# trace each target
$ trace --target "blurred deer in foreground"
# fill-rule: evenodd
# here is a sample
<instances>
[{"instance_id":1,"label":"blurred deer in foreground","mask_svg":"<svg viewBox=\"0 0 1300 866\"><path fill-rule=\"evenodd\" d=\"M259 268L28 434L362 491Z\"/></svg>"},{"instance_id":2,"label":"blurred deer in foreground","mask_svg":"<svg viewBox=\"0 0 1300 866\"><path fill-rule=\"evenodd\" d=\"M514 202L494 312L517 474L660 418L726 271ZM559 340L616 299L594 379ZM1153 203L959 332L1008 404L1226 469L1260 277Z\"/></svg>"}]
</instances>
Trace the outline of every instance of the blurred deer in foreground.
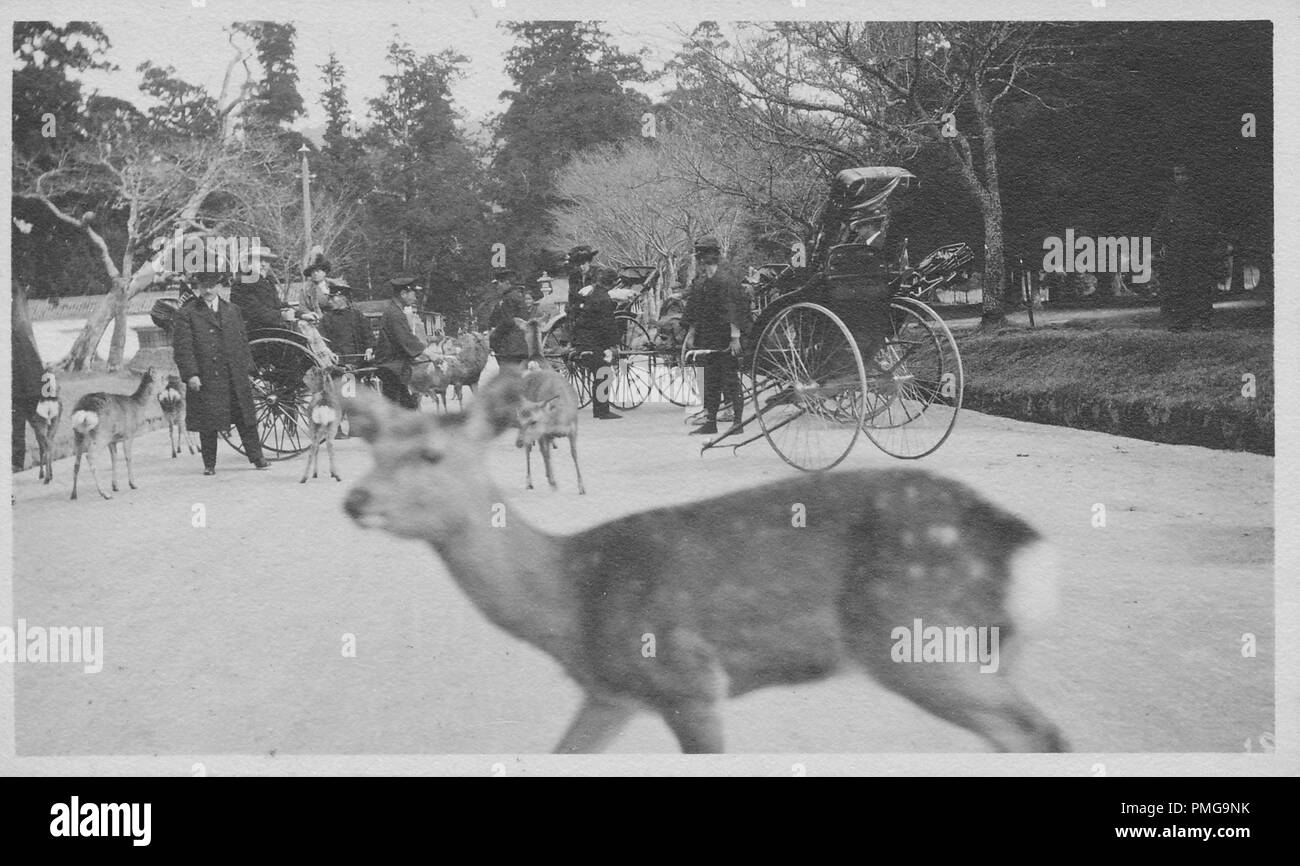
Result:
<instances>
[{"instance_id":1,"label":"blurred deer in foreground","mask_svg":"<svg viewBox=\"0 0 1300 866\"><path fill-rule=\"evenodd\" d=\"M552 490L558 489L553 472L551 450L556 447L554 439L567 437L576 474L579 494L585 494L577 453L577 438L579 398L571 383L545 360L541 352L540 323L534 319L526 326L529 357L522 380L516 417L519 428L515 446L525 448L526 464L526 487L533 490L531 475L531 455L534 444L540 446L547 480Z\"/></svg>"},{"instance_id":2,"label":"blurred deer in foreground","mask_svg":"<svg viewBox=\"0 0 1300 866\"><path fill-rule=\"evenodd\" d=\"M149 403L156 386L155 368L149 368L143 376L137 390L131 395L114 394L99 392L87 394L78 400L70 417L74 433L74 478L71 499L77 499L77 481L83 453L97 490L104 499L112 499L111 495L104 492L99 483L93 460L94 450L101 444L107 444L112 464L111 488L114 492L118 491L117 476L117 444L122 442L127 468L128 483L131 489L138 489L133 478L131 451L133 437L144 418L145 408Z\"/></svg>"},{"instance_id":3,"label":"blurred deer in foreground","mask_svg":"<svg viewBox=\"0 0 1300 866\"><path fill-rule=\"evenodd\" d=\"M175 459L179 454L183 443L188 445L190 455L196 453L194 446L186 426L186 406L187 385L179 375L169 375L165 386L157 398L168 426L169 440L172 458Z\"/></svg>"},{"instance_id":4,"label":"blurred deer in foreground","mask_svg":"<svg viewBox=\"0 0 1300 866\"><path fill-rule=\"evenodd\" d=\"M960 484L911 469L806 474L720 497L627 516L566 537L541 533L512 513L504 526L490 519L504 499L485 466L485 453L498 434L512 425L523 384L515 373L503 373L482 388L469 414L440 417L400 411L376 399L348 405L359 431L372 447L374 469L346 496L345 509L358 524L429 542L474 604L496 625L554 657L585 692L585 701L556 750L566 753L602 750L639 710L660 714L686 752L723 751L719 702L767 686L815 681L855 667L925 710L982 736L995 750L1056 752L1067 748L1055 725L1019 693L1002 668L987 673L968 655L948 663L912 655L911 629L919 646L924 624L955 630L998 627L1003 639L1050 609L1052 580L1037 532Z\"/></svg>"},{"instance_id":5,"label":"blurred deer in foreground","mask_svg":"<svg viewBox=\"0 0 1300 866\"><path fill-rule=\"evenodd\" d=\"M45 370L41 377L41 397L26 419L34 431L39 453L39 464L38 478L46 484L52 481L53 444L63 412L63 405L59 395L59 386L55 371Z\"/></svg>"},{"instance_id":6,"label":"blurred deer in foreground","mask_svg":"<svg viewBox=\"0 0 1300 866\"><path fill-rule=\"evenodd\" d=\"M308 370L303 379L312 395L305 414L307 422L309 441L307 461L299 483L306 483L309 472L312 478L318 477L319 452L322 443L326 448L329 462L330 476L339 482L343 479L336 473L333 442L343 415L341 384L345 372L342 368L335 366L325 370L315 367Z\"/></svg>"}]
</instances>

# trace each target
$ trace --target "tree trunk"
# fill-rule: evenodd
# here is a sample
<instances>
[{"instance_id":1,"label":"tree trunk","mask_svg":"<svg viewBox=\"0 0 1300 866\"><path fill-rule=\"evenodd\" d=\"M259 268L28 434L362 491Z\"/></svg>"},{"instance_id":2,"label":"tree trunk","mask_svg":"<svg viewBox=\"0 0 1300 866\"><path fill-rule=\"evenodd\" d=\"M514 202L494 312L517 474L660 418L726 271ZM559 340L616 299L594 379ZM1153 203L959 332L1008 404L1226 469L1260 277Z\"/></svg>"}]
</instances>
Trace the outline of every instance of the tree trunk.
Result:
<instances>
[{"instance_id":1,"label":"tree trunk","mask_svg":"<svg viewBox=\"0 0 1300 866\"><path fill-rule=\"evenodd\" d=\"M113 322L113 329L110 339L110 345L107 363L107 368L110 372L122 369L127 325L127 313L128 301L124 299L122 303L116 307Z\"/></svg>"},{"instance_id":2,"label":"tree trunk","mask_svg":"<svg viewBox=\"0 0 1300 866\"><path fill-rule=\"evenodd\" d=\"M981 209L984 225L987 250L983 275L981 327L999 326L1005 319L1004 298L1005 282L1005 260L1002 210L997 195L992 195L981 200Z\"/></svg>"},{"instance_id":3,"label":"tree trunk","mask_svg":"<svg viewBox=\"0 0 1300 866\"><path fill-rule=\"evenodd\" d=\"M79 371L88 369L97 357L97 348L109 324L115 318L120 299L124 299L126 287L125 280L119 277L113 279L114 285L91 314L64 361L59 365L65 369Z\"/></svg>"}]
</instances>

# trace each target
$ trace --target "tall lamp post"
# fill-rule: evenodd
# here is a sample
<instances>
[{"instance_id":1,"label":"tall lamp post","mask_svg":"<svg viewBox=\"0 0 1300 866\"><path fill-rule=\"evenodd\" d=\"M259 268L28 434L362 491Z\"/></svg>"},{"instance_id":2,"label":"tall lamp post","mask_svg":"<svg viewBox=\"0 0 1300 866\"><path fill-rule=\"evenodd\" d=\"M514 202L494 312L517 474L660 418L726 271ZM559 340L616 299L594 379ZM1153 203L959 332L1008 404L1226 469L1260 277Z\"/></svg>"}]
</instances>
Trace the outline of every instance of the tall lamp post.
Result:
<instances>
[{"instance_id":1,"label":"tall lamp post","mask_svg":"<svg viewBox=\"0 0 1300 866\"><path fill-rule=\"evenodd\" d=\"M302 164L301 168L302 176L303 213L305 244L305 257L303 261L304 268L308 263L307 257L309 257L312 246L312 218L310 194L310 177L308 159L310 150L304 142L298 151L302 156Z\"/></svg>"}]
</instances>

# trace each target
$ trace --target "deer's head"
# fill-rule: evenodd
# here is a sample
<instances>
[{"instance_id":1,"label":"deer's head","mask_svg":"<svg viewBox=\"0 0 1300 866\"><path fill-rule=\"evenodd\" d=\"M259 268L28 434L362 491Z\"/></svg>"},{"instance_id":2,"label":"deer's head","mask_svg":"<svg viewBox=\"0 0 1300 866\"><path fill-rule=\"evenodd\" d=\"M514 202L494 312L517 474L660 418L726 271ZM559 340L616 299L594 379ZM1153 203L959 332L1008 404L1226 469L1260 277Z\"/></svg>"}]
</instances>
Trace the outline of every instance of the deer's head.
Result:
<instances>
[{"instance_id":1,"label":"deer's head","mask_svg":"<svg viewBox=\"0 0 1300 866\"><path fill-rule=\"evenodd\" d=\"M469 520L490 520L487 506L479 506L495 490L484 462L484 451L500 432L513 425L522 390L518 374L501 374L480 389L469 412L435 415L404 410L379 397L365 393L344 402L351 430L370 444L374 467L347 495L344 510L363 527L382 528L398 536L435 541L452 539Z\"/></svg>"},{"instance_id":2,"label":"deer's head","mask_svg":"<svg viewBox=\"0 0 1300 866\"><path fill-rule=\"evenodd\" d=\"M559 426L559 417L561 409L558 403L560 397L556 396L540 402L523 400L516 411L516 417L519 430L515 445L520 448L535 444L539 438Z\"/></svg>"}]
</instances>

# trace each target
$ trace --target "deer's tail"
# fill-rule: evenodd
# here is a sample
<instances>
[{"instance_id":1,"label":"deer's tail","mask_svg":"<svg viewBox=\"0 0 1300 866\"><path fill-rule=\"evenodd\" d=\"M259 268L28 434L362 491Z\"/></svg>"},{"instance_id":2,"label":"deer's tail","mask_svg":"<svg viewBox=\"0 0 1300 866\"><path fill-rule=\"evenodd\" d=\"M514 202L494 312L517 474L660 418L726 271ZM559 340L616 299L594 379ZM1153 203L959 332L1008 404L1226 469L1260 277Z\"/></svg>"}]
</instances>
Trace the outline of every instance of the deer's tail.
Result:
<instances>
[{"instance_id":1,"label":"deer's tail","mask_svg":"<svg viewBox=\"0 0 1300 866\"><path fill-rule=\"evenodd\" d=\"M80 409L73 412L71 416L71 420L74 432L78 434L85 435L98 426L99 422L99 414L92 410Z\"/></svg>"}]
</instances>

